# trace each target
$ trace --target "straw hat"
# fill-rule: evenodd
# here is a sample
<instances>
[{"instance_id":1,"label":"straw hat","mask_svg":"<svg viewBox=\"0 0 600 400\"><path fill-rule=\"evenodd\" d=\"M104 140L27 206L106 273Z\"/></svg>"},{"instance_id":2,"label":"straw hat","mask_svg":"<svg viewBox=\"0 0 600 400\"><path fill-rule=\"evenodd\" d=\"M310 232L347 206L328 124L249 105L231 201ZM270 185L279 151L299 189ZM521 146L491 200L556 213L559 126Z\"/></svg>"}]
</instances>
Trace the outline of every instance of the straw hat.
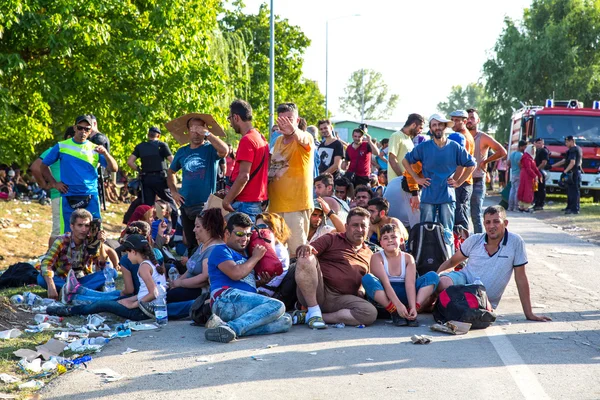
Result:
<instances>
[{"instance_id":1,"label":"straw hat","mask_svg":"<svg viewBox=\"0 0 600 400\"><path fill-rule=\"evenodd\" d=\"M207 128L213 135L225 137L225 133L221 127L216 121L211 114L190 113L166 123L166 127L176 140L182 145L186 144L190 142L189 133L187 124L190 119L199 119L205 122Z\"/></svg>"}]
</instances>

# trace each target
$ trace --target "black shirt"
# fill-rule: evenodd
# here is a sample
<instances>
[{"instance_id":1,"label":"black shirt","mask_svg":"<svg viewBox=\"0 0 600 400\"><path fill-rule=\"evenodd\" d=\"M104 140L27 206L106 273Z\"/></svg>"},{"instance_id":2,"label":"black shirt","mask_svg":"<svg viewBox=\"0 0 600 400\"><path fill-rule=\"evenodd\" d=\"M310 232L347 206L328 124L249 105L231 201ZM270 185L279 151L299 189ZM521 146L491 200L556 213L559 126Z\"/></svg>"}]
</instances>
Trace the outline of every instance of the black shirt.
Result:
<instances>
[{"instance_id":1,"label":"black shirt","mask_svg":"<svg viewBox=\"0 0 600 400\"><path fill-rule=\"evenodd\" d=\"M573 169L574 170L579 170L581 169L582 161L582 149L578 146L575 145L568 150L566 154L566 161L565 168L569 164L571 160L575 160L575 165Z\"/></svg>"},{"instance_id":2,"label":"black shirt","mask_svg":"<svg viewBox=\"0 0 600 400\"><path fill-rule=\"evenodd\" d=\"M160 172L167 170L168 166L165 160L172 155L172 154L167 144L158 140L153 140L141 143L136 146L132 154L141 160L141 173Z\"/></svg>"},{"instance_id":3,"label":"black shirt","mask_svg":"<svg viewBox=\"0 0 600 400\"><path fill-rule=\"evenodd\" d=\"M343 144L338 140L334 141L328 145L325 144L325 139L319 145L317 152L319 157L321 161L319 165L319 173L321 174L325 172L333 163L336 156L344 157Z\"/></svg>"},{"instance_id":4,"label":"black shirt","mask_svg":"<svg viewBox=\"0 0 600 400\"><path fill-rule=\"evenodd\" d=\"M545 159L548 163L549 161L549 153L548 148L544 147L540 149L537 149L535 159L535 164L539 169L541 164Z\"/></svg>"}]
</instances>

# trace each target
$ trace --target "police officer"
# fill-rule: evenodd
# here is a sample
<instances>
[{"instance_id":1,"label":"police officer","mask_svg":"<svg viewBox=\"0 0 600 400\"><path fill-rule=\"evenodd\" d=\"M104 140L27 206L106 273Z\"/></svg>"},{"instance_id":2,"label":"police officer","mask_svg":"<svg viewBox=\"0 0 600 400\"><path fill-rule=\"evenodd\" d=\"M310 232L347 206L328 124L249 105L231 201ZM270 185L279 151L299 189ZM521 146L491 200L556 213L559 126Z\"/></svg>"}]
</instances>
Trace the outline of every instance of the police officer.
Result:
<instances>
[{"instance_id":1,"label":"police officer","mask_svg":"<svg viewBox=\"0 0 600 400\"><path fill-rule=\"evenodd\" d=\"M565 214L579 214L580 210L580 194L582 167L582 162L583 156L581 147L576 145L574 137L570 135L565 138L565 144L568 149L564 160L559 161L552 166L557 167L567 164L564 171L567 193L567 206L565 210Z\"/></svg>"},{"instance_id":2,"label":"police officer","mask_svg":"<svg viewBox=\"0 0 600 400\"><path fill-rule=\"evenodd\" d=\"M127 164L135 171L140 172L142 187L142 198L143 204L154 206L156 196L157 196L171 205L173 221L177 221L177 208L174 201L167 183L167 171L168 165L166 161L172 162L173 156L167 144L159 140L161 133L160 129L156 127L151 127L148 132L148 141L138 144L128 159ZM138 158L141 160L141 168L135 163Z\"/></svg>"}]
</instances>

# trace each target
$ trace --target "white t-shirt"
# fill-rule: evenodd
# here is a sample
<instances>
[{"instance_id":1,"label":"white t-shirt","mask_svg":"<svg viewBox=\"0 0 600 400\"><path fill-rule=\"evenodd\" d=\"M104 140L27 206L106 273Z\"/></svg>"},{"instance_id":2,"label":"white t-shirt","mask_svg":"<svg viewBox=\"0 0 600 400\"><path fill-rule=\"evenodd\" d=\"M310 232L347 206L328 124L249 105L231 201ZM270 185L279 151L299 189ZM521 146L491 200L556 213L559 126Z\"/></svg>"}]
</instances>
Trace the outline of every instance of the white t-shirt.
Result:
<instances>
[{"instance_id":1,"label":"white t-shirt","mask_svg":"<svg viewBox=\"0 0 600 400\"><path fill-rule=\"evenodd\" d=\"M490 256L485 248L487 240L487 234L481 233L472 235L463 242L460 249L464 256L468 257L467 264L460 272L466 275L468 285L473 283L478 276L486 288L487 294L493 307L497 308L499 302L505 289L509 282L513 272L513 268L522 267L528 263L524 240L518 234L506 232L496 253Z\"/></svg>"},{"instance_id":2,"label":"white t-shirt","mask_svg":"<svg viewBox=\"0 0 600 400\"><path fill-rule=\"evenodd\" d=\"M159 274L157 270L156 271L156 266L151 263L148 259L140 263L140 269L143 264L147 264L151 266L152 270L152 279L157 286L159 285L166 286L166 279L164 274ZM140 285L137 297L138 301L141 301L149 292L149 291L143 279L140 275L138 270L138 276Z\"/></svg>"}]
</instances>

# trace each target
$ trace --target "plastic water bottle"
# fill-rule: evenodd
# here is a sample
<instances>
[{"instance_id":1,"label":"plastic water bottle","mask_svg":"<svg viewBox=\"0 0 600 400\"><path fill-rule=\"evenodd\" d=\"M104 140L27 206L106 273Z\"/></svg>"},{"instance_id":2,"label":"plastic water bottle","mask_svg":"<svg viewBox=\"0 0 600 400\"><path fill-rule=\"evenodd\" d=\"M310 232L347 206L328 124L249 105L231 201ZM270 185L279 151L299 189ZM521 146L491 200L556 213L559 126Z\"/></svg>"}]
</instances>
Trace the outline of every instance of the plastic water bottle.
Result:
<instances>
[{"instance_id":1,"label":"plastic water bottle","mask_svg":"<svg viewBox=\"0 0 600 400\"><path fill-rule=\"evenodd\" d=\"M474 282L472 283L475 285L479 285L484 286L481 280L480 281L480 277L476 277Z\"/></svg>"},{"instance_id":2,"label":"plastic water bottle","mask_svg":"<svg viewBox=\"0 0 600 400\"><path fill-rule=\"evenodd\" d=\"M166 298L166 291L162 285L158 284L157 289L158 294L155 303L155 316L157 325L161 326L165 326L168 322L168 318Z\"/></svg>"},{"instance_id":3,"label":"plastic water bottle","mask_svg":"<svg viewBox=\"0 0 600 400\"><path fill-rule=\"evenodd\" d=\"M57 323L57 324L63 321L63 317L51 316L44 314L36 314L34 318L35 322L39 324L46 322Z\"/></svg>"},{"instance_id":4,"label":"plastic water bottle","mask_svg":"<svg viewBox=\"0 0 600 400\"><path fill-rule=\"evenodd\" d=\"M22 295L16 294L11 297L10 300L13 305L20 305L24 303L24 298Z\"/></svg>"},{"instance_id":5,"label":"plastic water bottle","mask_svg":"<svg viewBox=\"0 0 600 400\"><path fill-rule=\"evenodd\" d=\"M105 279L104 290L106 292L111 292L116 290L116 288L114 278L114 269L111 262L107 260L106 265L103 272L104 272Z\"/></svg>"},{"instance_id":6,"label":"plastic water bottle","mask_svg":"<svg viewBox=\"0 0 600 400\"><path fill-rule=\"evenodd\" d=\"M172 266L169 270L169 280L170 282L174 282L175 280L179 279L180 275L176 267L174 266Z\"/></svg>"},{"instance_id":7,"label":"plastic water bottle","mask_svg":"<svg viewBox=\"0 0 600 400\"><path fill-rule=\"evenodd\" d=\"M39 306L43 304L43 299L39 296L33 293L29 292L24 292L23 295L24 304L30 307Z\"/></svg>"}]
</instances>

